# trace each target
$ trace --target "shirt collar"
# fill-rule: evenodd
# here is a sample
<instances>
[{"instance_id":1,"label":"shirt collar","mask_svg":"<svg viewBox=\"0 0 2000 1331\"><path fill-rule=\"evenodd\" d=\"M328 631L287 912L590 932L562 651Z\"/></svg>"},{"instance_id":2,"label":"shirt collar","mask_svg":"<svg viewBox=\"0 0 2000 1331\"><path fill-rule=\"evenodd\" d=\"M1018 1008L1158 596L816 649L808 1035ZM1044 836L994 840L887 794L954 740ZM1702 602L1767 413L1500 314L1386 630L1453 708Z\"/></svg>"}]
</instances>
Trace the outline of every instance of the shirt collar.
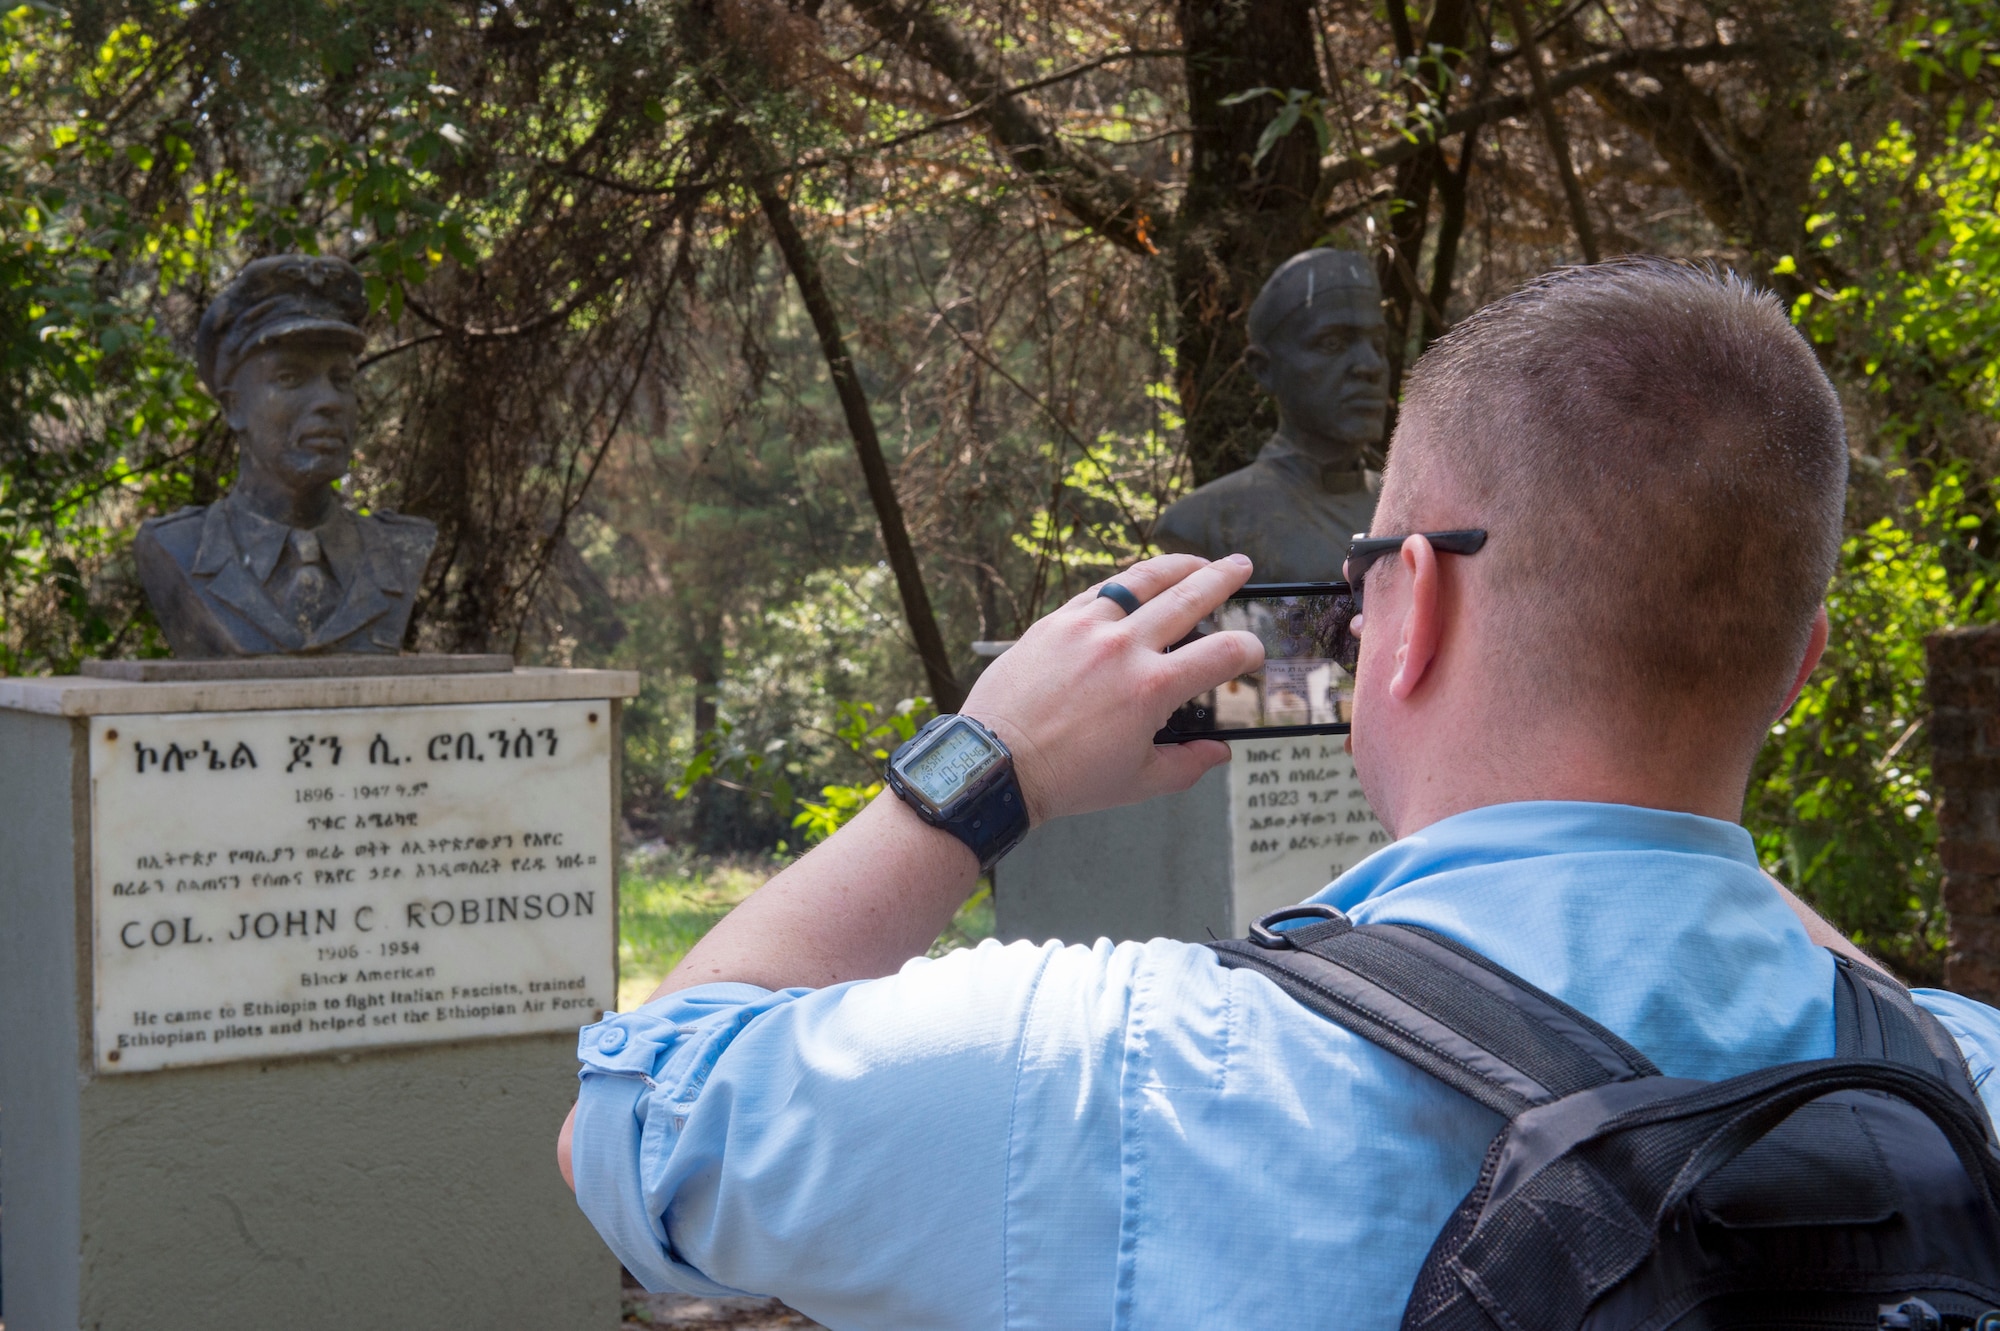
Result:
<instances>
[{"instance_id":1,"label":"shirt collar","mask_svg":"<svg viewBox=\"0 0 2000 1331\"><path fill-rule=\"evenodd\" d=\"M258 583L266 582L283 555L294 528L287 524L270 519L237 502L233 493L223 501L229 515L230 526L245 565ZM351 514L343 507L336 506L332 516L317 528L311 529L318 538L325 558L337 580L344 586L351 582L354 565L362 553L360 539Z\"/></svg>"},{"instance_id":2,"label":"shirt collar","mask_svg":"<svg viewBox=\"0 0 2000 1331\"><path fill-rule=\"evenodd\" d=\"M1312 899L1348 912L1357 924L1398 923L1420 926L1454 939L1590 1015L1644 1050L1669 1075L1715 1078L1790 1059L1831 1056L1832 964L1759 869L1752 840L1742 827L1708 818L1629 806L1575 802L1524 802L1480 808L1436 823L1366 859Z\"/></svg>"},{"instance_id":3,"label":"shirt collar","mask_svg":"<svg viewBox=\"0 0 2000 1331\"><path fill-rule=\"evenodd\" d=\"M224 502L229 514L231 531L243 562L258 584L266 580L282 555L291 529L288 525L266 518L236 500L233 493Z\"/></svg>"},{"instance_id":4,"label":"shirt collar","mask_svg":"<svg viewBox=\"0 0 2000 1331\"><path fill-rule=\"evenodd\" d=\"M1347 911L1416 881L1457 870L1500 865L1545 856L1654 851L1719 857L1758 871L1760 866L1750 834L1742 826L1697 815L1626 805L1560 801L1524 801L1483 807L1451 816L1395 842L1360 863L1308 900Z\"/></svg>"}]
</instances>

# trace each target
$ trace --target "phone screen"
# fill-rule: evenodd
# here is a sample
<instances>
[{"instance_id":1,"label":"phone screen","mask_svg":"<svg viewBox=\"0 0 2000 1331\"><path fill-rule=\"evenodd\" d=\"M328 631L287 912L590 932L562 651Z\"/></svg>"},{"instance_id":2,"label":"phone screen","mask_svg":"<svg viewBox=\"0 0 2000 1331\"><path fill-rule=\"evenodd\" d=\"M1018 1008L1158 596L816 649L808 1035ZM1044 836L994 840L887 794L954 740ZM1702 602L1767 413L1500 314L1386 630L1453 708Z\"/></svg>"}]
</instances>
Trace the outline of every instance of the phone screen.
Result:
<instances>
[{"instance_id":1,"label":"phone screen","mask_svg":"<svg viewBox=\"0 0 2000 1331\"><path fill-rule=\"evenodd\" d=\"M1213 632L1246 630L1257 635L1266 649L1263 667L1192 699L1176 711L1155 742L1175 742L1193 738L1344 733L1350 728L1353 700L1353 667L1358 655L1358 641L1349 630L1355 611L1347 583L1249 585L1203 620L1180 646Z\"/></svg>"}]
</instances>

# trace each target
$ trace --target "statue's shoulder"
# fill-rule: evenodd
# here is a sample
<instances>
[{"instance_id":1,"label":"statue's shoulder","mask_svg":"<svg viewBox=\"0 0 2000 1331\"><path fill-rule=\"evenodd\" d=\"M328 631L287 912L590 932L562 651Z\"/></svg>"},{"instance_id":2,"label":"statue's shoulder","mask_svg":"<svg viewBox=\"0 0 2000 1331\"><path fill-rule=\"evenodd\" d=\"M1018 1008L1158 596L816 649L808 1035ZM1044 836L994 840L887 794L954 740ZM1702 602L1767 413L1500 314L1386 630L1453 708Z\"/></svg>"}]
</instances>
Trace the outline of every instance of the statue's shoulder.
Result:
<instances>
[{"instance_id":1,"label":"statue's shoulder","mask_svg":"<svg viewBox=\"0 0 2000 1331\"><path fill-rule=\"evenodd\" d=\"M366 543L375 553L378 567L389 581L406 583L421 576L437 540L437 524L427 519L398 513L384 509L375 509L366 515L356 515ZM397 571L390 575L380 561L385 560Z\"/></svg>"},{"instance_id":2,"label":"statue's shoulder","mask_svg":"<svg viewBox=\"0 0 2000 1331\"><path fill-rule=\"evenodd\" d=\"M199 531L201 523L208 511L209 505L186 505L171 513L147 519L141 523L141 530L152 532L157 535L182 528Z\"/></svg>"},{"instance_id":3,"label":"statue's shoulder","mask_svg":"<svg viewBox=\"0 0 2000 1331\"><path fill-rule=\"evenodd\" d=\"M1252 465L1223 475L1187 493L1166 508L1161 515L1157 530L1178 534L1186 540L1200 542L1204 536L1211 541L1219 537L1224 529L1231 531L1245 519L1244 506L1263 497L1269 488L1268 482Z\"/></svg>"},{"instance_id":4,"label":"statue's shoulder","mask_svg":"<svg viewBox=\"0 0 2000 1331\"><path fill-rule=\"evenodd\" d=\"M191 564L198 549L210 505L189 505L170 513L142 521L135 543L135 555L143 561L164 554L181 567Z\"/></svg>"},{"instance_id":5,"label":"statue's shoulder","mask_svg":"<svg viewBox=\"0 0 2000 1331\"><path fill-rule=\"evenodd\" d=\"M356 515L363 528L377 540L401 550L421 547L426 557L437 536L436 524L428 519L399 513L392 510L376 508L365 515Z\"/></svg>"}]
</instances>

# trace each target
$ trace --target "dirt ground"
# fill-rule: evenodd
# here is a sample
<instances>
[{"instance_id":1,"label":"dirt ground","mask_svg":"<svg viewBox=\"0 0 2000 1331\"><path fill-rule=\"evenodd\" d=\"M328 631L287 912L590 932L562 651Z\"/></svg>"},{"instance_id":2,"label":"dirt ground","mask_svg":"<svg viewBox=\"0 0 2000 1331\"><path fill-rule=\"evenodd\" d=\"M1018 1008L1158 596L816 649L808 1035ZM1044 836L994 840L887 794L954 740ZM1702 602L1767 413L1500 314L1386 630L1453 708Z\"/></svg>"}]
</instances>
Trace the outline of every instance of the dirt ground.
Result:
<instances>
[{"instance_id":1,"label":"dirt ground","mask_svg":"<svg viewBox=\"0 0 2000 1331\"><path fill-rule=\"evenodd\" d=\"M773 1299L727 1298L704 1298L665 1294L649 1294L642 1290L628 1287L624 1290L622 1327L627 1331L793 1331L823 1331L821 1326Z\"/></svg>"}]
</instances>

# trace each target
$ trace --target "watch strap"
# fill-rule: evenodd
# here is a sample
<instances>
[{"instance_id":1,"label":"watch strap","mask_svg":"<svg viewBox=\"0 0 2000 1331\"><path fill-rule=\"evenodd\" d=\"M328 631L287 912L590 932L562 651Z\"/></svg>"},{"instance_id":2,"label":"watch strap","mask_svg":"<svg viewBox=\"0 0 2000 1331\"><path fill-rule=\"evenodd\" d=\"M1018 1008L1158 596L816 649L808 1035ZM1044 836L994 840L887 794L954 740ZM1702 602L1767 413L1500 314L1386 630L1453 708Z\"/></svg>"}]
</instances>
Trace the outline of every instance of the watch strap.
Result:
<instances>
[{"instance_id":1,"label":"watch strap","mask_svg":"<svg viewBox=\"0 0 2000 1331\"><path fill-rule=\"evenodd\" d=\"M1029 830L1029 819L1015 773L1010 764L1004 778L977 801L940 825L965 844L977 856L982 871L988 870L1019 843Z\"/></svg>"}]
</instances>

